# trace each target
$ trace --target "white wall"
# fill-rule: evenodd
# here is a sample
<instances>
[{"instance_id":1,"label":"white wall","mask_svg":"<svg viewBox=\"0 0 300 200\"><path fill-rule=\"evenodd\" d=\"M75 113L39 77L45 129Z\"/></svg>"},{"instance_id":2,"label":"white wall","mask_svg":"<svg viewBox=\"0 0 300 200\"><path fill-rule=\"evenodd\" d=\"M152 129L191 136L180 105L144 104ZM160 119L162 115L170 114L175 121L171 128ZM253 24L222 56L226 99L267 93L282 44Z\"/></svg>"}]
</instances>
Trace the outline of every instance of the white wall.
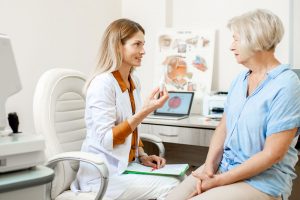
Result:
<instances>
[{"instance_id":1,"label":"white wall","mask_svg":"<svg viewBox=\"0 0 300 200\"><path fill-rule=\"evenodd\" d=\"M7 112L18 112L20 119L20 129L24 132L34 131L32 115L32 98L37 80L44 71L54 67L64 67L77 69L89 74L94 67L100 40L105 27L113 20L122 17L130 18L140 23L146 30L146 55L141 68L137 70L142 82L144 97L153 87L155 37L158 31L165 27L210 28L218 30L213 81L213 90L227 90L232 79L242 68L236 64L234 59L229 50L231 39L231 33L225 28L228 19L243 12L257 8L267 8L279 15L285 25L286 33L277 53L282 62L288 62L289 58L288 52L289 20L289 1L283 0L228 0L224 1L212 0L93 0L0 0L0 32L10 35L23 86L22 91L10 98L7 103Z\"/></svg>"},{"instance_id":2,"label":"white wall","mask_svg":"<svg viewBox=\"0 0 300 200\"><path fill-rule=\"evenodd\" d=\"M216 52L213 81L213 89L220 90L227 90L230 85L231 81L242 68L237 65L234 58L229 50L230 45L232 41L232 34L226 27L227 23L233 16L241 14L247 11L259 8L268 9L277 14L281 19L285 27L285 35L277 50L277 54L280 60L285 63L288 63L288 50L289 40L288 42L289 30L289 2L282 0L272 0L272 4L269 0L225 0L227 1L211 0L207 1L201 0L188 0L184 1L180 0L174 0L173 14L173 26L176 27L188 26L192 27L216 29L218 32L216 46Z\"/></svg>"},{"instance_id":3,"label":"white wall","mask_svg":"<svg viewBox=\"0 0 300 200\"><path fill-rule=\"evenodd\" d=\"M87 73L91 72L94 67L102 34L107 25L115 19L120 18L121 14L121 0L40 0L0 0L0 32L8 34L11 38L23 88L19 93L9 98L6 105L7 112L11 112L15 111L19 114L20 122L20 130L24 132L33 132L34 128L32 114L32 100L35 86L41 74L47 70L56 67L63 67L77 69Z\"/></svg>"},{"instance_id":4,"label":"white wall","mask_svg":"<svg viewBox=\"0 0 300 200\"><path fill-rule=\"evenodd\" d=\"M299 54L300 50L300 44L299 46L300 40L300 11L299 13L300 5L300 1L298 0L290 0L291 4L290 9L292 10L291 14L290 18L291 16L292 25L291 23L292 32L291 34L292 38L290 43L291 47L290 47L292 52L291 61L295 68L300 68L300 58Z\"/></svg>"},{"instance_id":5,"label":"white wall","mask_svg":"<svg viewBox=\"0 0 300 200\"><path fill-rule=\"evenodd\" d=\"M153 87L154 63L156 35L166 24L166 5L165 7L166 2L161 0L153 0L149 1L145 0L122 0L122 17L131 19L141 24L145 30L145 48L146 54L143 60L142 65L137 69L137 73L141 81L142 89L142 94L144 97L148 95Z\"/></svg>"},{"instance_id":6,"label":"white wall","mask_svg":"<svg viewBox=\"0 0 300 200\"><path fill-rule=\"evenodd\" d=\"M226 28L227 22L231 17L253 9L262 8L269 9L278 15L284 23L286 33L277 51L277 55L282 62L288 63L289 57L288 53L289 47L289 1L281 0L228 0L224 1L216 0L154 0L150 1L146 0L123 0L122 11L122 16L131 18L141 23L146 29L146 50L147 54L142 67L138 70L145 91L149 91L153 86L152 81L154 73L152 69L154 65L155 36L159 30L167 26L191 28L209 28L217 30L215 57L214 71L212 87L213 90L227 90L232 80L243 67L236 65L234 58L229 50L232 37L230 31Z\"/></svg>"}]
</instances>

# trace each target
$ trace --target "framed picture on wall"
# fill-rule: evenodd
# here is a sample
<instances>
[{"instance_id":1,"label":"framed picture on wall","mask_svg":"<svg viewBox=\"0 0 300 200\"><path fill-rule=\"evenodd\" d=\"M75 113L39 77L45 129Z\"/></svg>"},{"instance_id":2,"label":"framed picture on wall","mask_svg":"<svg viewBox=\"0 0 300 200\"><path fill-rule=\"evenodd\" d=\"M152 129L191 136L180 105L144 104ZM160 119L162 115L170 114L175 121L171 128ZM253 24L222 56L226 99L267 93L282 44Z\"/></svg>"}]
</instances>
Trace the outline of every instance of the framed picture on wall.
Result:
<instances>
[{"instance_id":1,"label":"framed picture on wall","mask_svg":"<svg viewBox=\"0 0 300 200\"><path fill-rule=\"evenodd\" d=\"M164 83L168 91L193 91L195 94L195 101L199 101L203 96L211 91L215 42L215 30L201 30L165 29L158 34L157 39L157 45L155 61L155 79L154 81L155 85L160 85Z\"/></svg>"}]
</instances>

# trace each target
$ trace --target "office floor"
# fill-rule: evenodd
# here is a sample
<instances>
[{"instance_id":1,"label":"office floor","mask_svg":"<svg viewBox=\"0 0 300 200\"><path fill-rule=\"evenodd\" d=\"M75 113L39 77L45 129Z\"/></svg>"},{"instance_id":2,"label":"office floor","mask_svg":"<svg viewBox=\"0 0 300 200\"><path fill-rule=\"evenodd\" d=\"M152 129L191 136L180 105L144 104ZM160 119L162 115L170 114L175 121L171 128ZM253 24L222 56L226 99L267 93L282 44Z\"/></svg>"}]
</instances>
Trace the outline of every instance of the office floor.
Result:
<instances>
[{"instance_id":1,"label":"office floor","mask_svg":"<svg viewBox=\"0 0 300 200\"><path fill-rule=\"evenodd\" d=\"M174 163L187 163L191 166L187 172L188 175L204 163L208 151L207 147L194 146L188 145L181 145L169 143L164 143L165 149L166 149L166 153L165 157L167 161L167 163L171 164ZM300 200L300 189L299 191L300 185L300 157L299 155L299 160L296 166L296 172L298 177L293 181L293 187L292 194L289 199L290 200ZM158 152L156 148L149 143L145 142L143 142L145 146L145 151L149 154L158 154Z\"/></svg>"}]
</instances>

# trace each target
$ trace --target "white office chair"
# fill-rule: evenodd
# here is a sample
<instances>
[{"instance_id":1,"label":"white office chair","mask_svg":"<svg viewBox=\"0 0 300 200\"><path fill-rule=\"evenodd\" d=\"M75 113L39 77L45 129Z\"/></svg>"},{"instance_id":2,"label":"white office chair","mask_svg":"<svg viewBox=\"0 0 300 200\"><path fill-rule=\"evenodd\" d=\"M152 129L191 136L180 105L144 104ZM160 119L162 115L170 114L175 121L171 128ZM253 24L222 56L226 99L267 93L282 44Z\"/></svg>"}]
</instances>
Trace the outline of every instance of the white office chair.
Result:
<instances>
[{"instance_id":1,"label":"white office chair","mask_svg":"<svg viewBox=\"0 0 300 200\"><path fill-rule=\"evenodd\" d=\"M81 92L86 80L86 76L80 72L69 69L55 68L44 73L39 80L36 87L33 102L33 114L36 133L44 135L46 143L47 166L55 169L55 177L52 183L47 189L47 198L58 200L77 200L82 199L87 200L92 199L101 200L105 193L108 181L108 171L103 161L93 154L80 152L81 146L86 134L84 118L85 98ZM74 193L69 190L71 182L75 179L76 173L78 169L78 161L87 162L95 166L98 170L102 179L102 183L98 193ZM158 147L160 156L164 156L164 147L160 138L152 135L142 134L141 139L154 143ZM74 160L71 162L67 161Z\"/></svg>"}]
</instances>

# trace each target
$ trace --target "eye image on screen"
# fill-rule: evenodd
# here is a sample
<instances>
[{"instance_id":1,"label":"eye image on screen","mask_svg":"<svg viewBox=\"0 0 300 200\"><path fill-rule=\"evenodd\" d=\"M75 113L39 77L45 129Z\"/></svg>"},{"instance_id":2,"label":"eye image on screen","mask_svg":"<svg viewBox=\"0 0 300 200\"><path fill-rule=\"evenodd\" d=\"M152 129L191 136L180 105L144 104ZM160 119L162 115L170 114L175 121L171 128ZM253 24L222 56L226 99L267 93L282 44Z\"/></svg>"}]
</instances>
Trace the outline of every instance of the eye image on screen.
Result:
<instances>
[{"instance_id":1,"label":"eye image on screen","mask_svg":"<svg viewBox=\"0 0 300 200\"><path fill-rule=\"evenodd\" d=\"M175 109L179 107L180 106L182 101L180 97L176 96L175 96L171 98L170 99L168 102L168 107L169 105L168 111L172 110L170 109Z\"/></svg>"},{"instance_id":2,"label":"eye image on screen","mask_svg":"<svg viewBox=\"0 0 300 200\"><path fill-rule=\"evenodd\" d=\"M174 93L169 93L169 98L162 108L156 110L157 113L179 114L188 114L192 98L193 95L190 93L183 93L178 92Z\"/></svg>"}]
</instances>

